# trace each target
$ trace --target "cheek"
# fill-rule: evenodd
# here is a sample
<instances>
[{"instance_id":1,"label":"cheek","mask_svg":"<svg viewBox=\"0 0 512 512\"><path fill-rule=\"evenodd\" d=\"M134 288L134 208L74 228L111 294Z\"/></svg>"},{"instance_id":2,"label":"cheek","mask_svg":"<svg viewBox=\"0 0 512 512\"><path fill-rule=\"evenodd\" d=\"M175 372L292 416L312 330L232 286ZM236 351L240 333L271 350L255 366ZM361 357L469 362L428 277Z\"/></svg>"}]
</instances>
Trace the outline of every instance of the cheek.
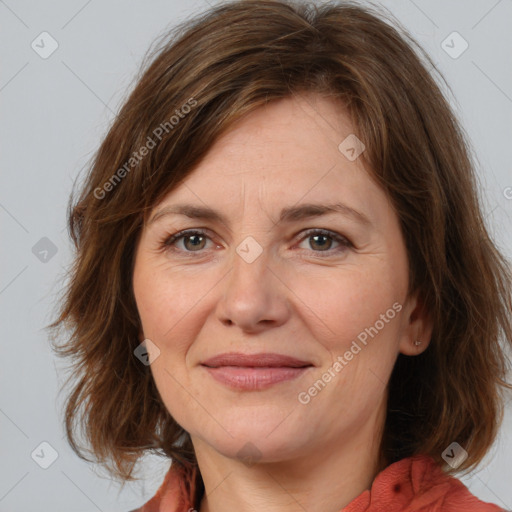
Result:
<instances>
[{"instance_id":1,"label":"cheek","mask_svg":"<svg viewBox=\"0 0 512 512\"><path fill-rule=\"evenodd\" d=\"M377 264L373 270L356 271L354 268L322 282L318 280L304 278L302 290L297 290L297 296L306 297L304 313L310 308L308 329L323 352L322 366L301 389L303 399L309 397L313 408L320 412L328 406L330 415L344 417L351 415L363 417L370 414L382 402L391 371L397 356L401 317L400 289L383 266ZM354 409L353 404L360 404Z\"/></svg>"},{"instance_id":2,"label":"cheek","mask_svg":"<svg viewBox=\"0 0 512 512\"><path fill-rule=\"evenodd\" d=\"M338 269L331 269L327 272L309 273L296 276L292 290L299 299L296 303L301 305L301 316L305 318L313 335L334 357L345 352L357 337L378 322L379 335L396 333L397 324L397 310L392 307L402 297L398 278L391 275L384 262L374 259L373 265L346 267ZM380 315L385 315L384 328Z\"/></svg>"},{"instance_id":3,"label":"cheek","mask_svg":"<svg viewBox=\"0 0 512 512\"><path fill-rule=\"evenodd\" d=\"M134 272L134 293L145 336L151 339L152 337L161 344L170 338L176 338L175 333L183 328L190 316L194 316L201 299L211 287L202 275L195 277L184 271L170 268L166 261L162 264L153 264L149 261L140 261L140 266L136 265ZM181 343L178 339L175 348L179 349Z\"/></svg>"},{"instance_id":4,"label":"cheek","mask_svg":"<svg viewBox=\"0 0 512 512\"><path fill-rule=\"evenodd\" d=\"M194 288L181 277L179 272L170 272L168 268L150 264L148 260L140 260L141 266L135 266L133 283L136 302L142 324L143 335L156 343L160 351L158 357L150 364L150 370L163 403L174 419L181 425L190 425L191 419L200 415L201 411L196 409L197 402L190 399L190 394L183 391L194 389L186 368L186 356L191 344L197 335L193 330L195 323L190 321L200 310ZM200 395L196 389L193 394L198 400Z\"/></svg>"}]
</instances>

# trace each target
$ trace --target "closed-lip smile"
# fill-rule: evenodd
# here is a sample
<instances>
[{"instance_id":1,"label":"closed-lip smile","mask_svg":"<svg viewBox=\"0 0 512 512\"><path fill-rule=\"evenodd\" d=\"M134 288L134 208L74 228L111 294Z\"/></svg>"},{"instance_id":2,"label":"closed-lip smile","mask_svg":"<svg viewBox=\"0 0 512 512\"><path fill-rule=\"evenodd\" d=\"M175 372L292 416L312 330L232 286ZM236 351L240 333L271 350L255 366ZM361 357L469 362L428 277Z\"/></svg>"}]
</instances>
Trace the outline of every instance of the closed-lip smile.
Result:
<instances>
[{"instance_id":1,"label":"closed-lip smile","mask_svg":"<svg viewBox=\"0 0 512 512\"><path fill-rule=\"evenodd\" d=\"M201 364L215 380L233 389L249 391L250 390L262 390L281 382L292 380L302 374L314 365L310 362L289 356L275 353L246 354L233 352L221 354L205 360Z\"/></svg>"},{"instance_id":2,"label":"closed-lip smile","mask_svg":"<svg viewBox=\"0 0 512 512\"><path fill-rule=\"evenodd\" d=\"M218 355L206 360L201 364L211 367L229 366L248 367L296 367L312 366L312 363L289 356L273 353L246 354L233 352Z\"/></svg>"}]
</instances>

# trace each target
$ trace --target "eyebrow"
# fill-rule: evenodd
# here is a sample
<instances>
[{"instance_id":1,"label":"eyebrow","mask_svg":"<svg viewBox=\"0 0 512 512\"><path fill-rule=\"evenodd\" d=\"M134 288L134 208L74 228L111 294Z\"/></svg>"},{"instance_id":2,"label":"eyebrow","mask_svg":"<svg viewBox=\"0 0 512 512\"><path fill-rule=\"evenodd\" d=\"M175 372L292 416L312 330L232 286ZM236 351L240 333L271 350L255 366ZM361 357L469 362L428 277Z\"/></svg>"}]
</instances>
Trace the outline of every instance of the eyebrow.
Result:
<instances>
[{"instance_id":1,"label":"eyebrow","mask_svg":"<svg viewBox=\"0 0 512 512\"><path fill-rule=\"evenodd\" d=\"M342 203L326 204L319 204L307 203L301 205L283 208L280 214L279 222L286 223L290 223L310 218L318 217L329 214L336 213L341 214L358 222L366 226L372 226L371 221L362 213ZM197 219L215 221L228 225L229 223L223 214L211 208L202 206L198 206L187 204L177 204L164 207L156 211L148 223L148 226L154 223L161 218L170 215L182 215L193 219Z\"/></svg>"}]
</instances>

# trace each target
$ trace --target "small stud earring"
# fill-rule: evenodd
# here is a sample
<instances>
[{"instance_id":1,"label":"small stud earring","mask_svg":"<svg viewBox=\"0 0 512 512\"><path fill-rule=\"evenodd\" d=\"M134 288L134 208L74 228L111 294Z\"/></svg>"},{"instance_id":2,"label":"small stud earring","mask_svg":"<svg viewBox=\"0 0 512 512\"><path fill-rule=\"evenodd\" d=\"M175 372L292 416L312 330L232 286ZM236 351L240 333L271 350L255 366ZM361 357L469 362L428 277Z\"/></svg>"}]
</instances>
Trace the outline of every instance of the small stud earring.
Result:
<instances>
[{"instance_id":1,"label":"small stud earring","mask_svg":"<svg viewBox=\"0 0 512 512\"><path fill-rule=\"evenodd\" d=\"M415 340L414 343L415 346L419 346L422 342L419 340Z\"/></svg>"}]
</instances>

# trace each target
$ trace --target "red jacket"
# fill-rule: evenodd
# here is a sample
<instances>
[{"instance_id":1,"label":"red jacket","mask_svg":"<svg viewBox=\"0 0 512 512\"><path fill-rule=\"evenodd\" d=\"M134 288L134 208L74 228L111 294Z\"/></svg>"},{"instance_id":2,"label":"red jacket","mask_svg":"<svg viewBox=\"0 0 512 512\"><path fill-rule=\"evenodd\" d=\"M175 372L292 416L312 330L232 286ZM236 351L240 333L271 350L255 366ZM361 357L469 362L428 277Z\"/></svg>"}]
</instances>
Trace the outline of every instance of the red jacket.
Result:
<instances>
[{"instance_id":1,"label":"red jacket","mask_svg":"<svg viewBox=\"0 0 512 512\"><path fill-rule=\"evenodd\" d=\"M475 497L460 480L448 475L428 456L420 455L403 459L390 465L378 474L374 480L370 490L365 490L339 512L503 512L504 510L496 505L484 502ZM200 496L196 497L199 477L197 467L186 469L174 463L170 468L155 496L141 507L131 512L187 512L191 509L199 510Z\"/></svg>"}]
</instances>

